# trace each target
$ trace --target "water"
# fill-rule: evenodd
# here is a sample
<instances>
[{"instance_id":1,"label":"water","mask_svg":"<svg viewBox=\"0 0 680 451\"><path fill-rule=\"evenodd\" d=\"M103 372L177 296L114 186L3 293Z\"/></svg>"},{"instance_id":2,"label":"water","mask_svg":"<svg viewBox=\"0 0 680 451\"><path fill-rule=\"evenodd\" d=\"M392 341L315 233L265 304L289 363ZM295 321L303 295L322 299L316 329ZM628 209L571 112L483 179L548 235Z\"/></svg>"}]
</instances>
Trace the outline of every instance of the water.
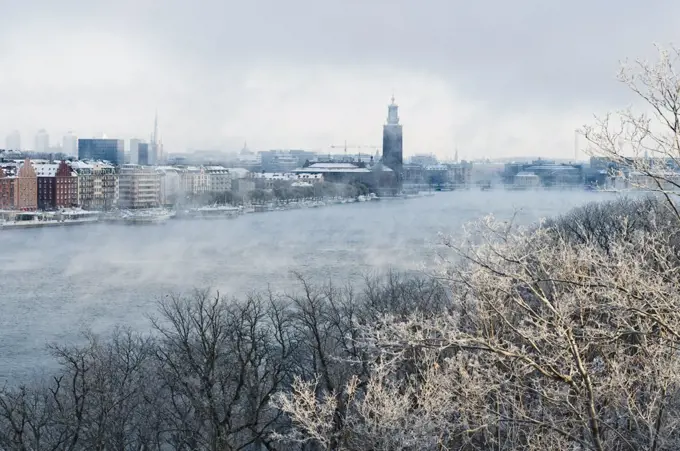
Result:
<instances>
[{"instance_id":1,"label":"water","mask_svg":"<svg viewBox=\"0 0 680 451\"><path fill-rule=\"evenodd\" d=\"M237 295L256 290L289 290L293 288L292 270L314 278L331 278L340 281L372 271L393 268L401 270L421 269L434 261L439 232L456 234L463 224L490 213L507 218L520 209L519 219L526 222L562 213L575 206L594 200L613 198L611 194L579 192L500 192L458 191L420 198L351 204L330 207L246 215L233 220L195 221L171 221L161 226L117 226L103 225L6 231L0 232L0 381L18 379L53 364L46 351L46 344L75 342L86 328L104 334L116 325L127 325L140 330L148 329L147 314L155 312L155 303L164 294L188 291L195 287L219 289L221 293Z\"/></svg>"}]
</instances>

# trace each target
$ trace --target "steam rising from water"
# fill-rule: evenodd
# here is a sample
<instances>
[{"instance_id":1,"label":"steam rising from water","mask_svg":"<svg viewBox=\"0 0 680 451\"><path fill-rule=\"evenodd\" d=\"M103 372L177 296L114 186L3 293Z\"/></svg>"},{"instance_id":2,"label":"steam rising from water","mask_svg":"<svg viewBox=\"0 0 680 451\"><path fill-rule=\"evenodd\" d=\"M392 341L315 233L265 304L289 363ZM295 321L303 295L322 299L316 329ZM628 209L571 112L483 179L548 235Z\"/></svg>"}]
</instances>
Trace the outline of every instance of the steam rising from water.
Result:
<instances>
[{"instance_id":1,"label":"steam rising from water","mask_svg":"<svg viewBox=\"0 0 680 451\"><path fill-rule=\"evenodd\" d=\"M316 280L332 279L341 283L375 270L410 270L433 267L438 233L457 233L463 224L491 212L500 217L510 217L516 209L522 209L518 219L527 222L564 212L572 207L608 195L582 192L557 192L517 193L461 191L417 199L385 201L311 209L248 215L232 220L196 221L173 221L161 226L116 226L102 225L47 229L3 231L0 235L0 379L20 376L51 363L45 352L46 343L78 340L78 333L87 328L103 334L119 323L143 330L149 328L145 314L154 312L156 299L169 293L186 292L196 287L210 287L228 295L239 295L256 290L290 291L296 287L290 271L297 271Z\"/></svg>"}]
</instances>

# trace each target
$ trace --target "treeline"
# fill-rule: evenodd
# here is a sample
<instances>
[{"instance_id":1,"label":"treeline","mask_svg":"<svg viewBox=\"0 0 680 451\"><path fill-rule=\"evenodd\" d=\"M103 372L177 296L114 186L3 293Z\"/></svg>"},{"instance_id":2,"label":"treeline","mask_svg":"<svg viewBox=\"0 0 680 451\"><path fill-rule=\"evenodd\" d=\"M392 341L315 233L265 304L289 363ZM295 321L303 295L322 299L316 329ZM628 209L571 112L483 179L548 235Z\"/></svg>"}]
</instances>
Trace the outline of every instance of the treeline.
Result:
<instances>
[{"instance_id":1,"label":"treeline","mask_svg":"<svg viewBox=\"0 0 680 451\"><path fill-rule=\"evenodd\" d=\"M459 239L445 239L452 262L431 279L394 274L366 278L362 285L311 284L298 275L299 289L295 295L258 294L237 301L200 291L189 297L170 297L161 301L149 335L120 329L106 340L91 335L84 346L50 348L61 365L53 379L0 390L0 449L5 450L322 450L680 450L680 259L678 218L666 203L651 198L588 205L529 229L487 218Z\"/></svg>"},{"instance_id":2,"label":"treeline","mask_svg":"<svg viewBox=\"0 0 680 451\"><path fill-rule=\"evenodd\" d=\"M379 278L366 278L363 288L331 285L312 286L301 277L299 294L287 296L267 293L235 300L200 290L187 297L168 297L159 302L157 317L151 318L152 334L140 334L120 328L106 339L89 334L86 344L78 346L52 346L51 351L61 368L50 380L0 389L0 450L239 450L291 449L289 445L279 442L274 433L287 433L291 428L289 418L271 402L276 392L289 392L294 379L320 380L320 388L330 393L340 388L353 376L367 377L366 352L355 339L361 328L374 323L388 313L410 314L414 312L439 310L448 303L446 289L436 281L390 274Z\"/></svg>"},{"instance_id":3,"label":"treeline","mask_svg":"<svg viewBox=\"0 0 680 451\"><path fill-rule=\"evenodd\" d=\"M370 194L370 189L363 183L355 182L347 184L324 182L316 183L312 186L294 186L286 182L276 182L271 189L264 189L258 188L245 194L232 191L218 192L211 192L190 196L182 200L185 203L197 205L216 204L243 205L245 201L259 204L273 202L288 203L286 202L315 199L344 198L355 198L359 196Z\"/></svg>"}]
</instances>

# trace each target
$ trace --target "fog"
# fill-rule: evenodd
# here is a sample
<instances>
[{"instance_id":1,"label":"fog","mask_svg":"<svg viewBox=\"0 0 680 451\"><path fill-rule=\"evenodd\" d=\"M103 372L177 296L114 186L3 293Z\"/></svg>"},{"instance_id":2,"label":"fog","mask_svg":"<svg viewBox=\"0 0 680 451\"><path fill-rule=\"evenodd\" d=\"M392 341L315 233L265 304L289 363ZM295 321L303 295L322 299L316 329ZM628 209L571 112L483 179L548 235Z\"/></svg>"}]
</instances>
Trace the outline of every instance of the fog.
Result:
<instances>
[{"instance_id":1,"label":"fog","mask_svg":"<svg viewBox=\"0 0 680 451\"><path fill-rule=\"evenodd\" d=\"M0 273L3 313L0 317L0 379L25 375L48 365L45 345L52 342L66 343L78 341L80 332L87 330L107 334L116 325L126 325L141 331L149 330L147 315L155 311L157 299L168 294L186 293L196 288L210 288L228 296L241 296L249 292L269 290L280 292L295 290L297 286L292 272L296 271L315 281L333 280L343 284L368 274L387 270L418 271L430 274L439 269L440 233L457 235L465 223L490 213L502 218L511 218L516 212L518 221L529 223L564 212L574 206L613 195L604 193L566 192L497 192L457 191L427 197L245 215L234 219L185 221L175 220L156 226L131 226L91 225L63 228L4 231L0 234Z\"/></svg>"},{"instance_id":2,"label":"fog","mask_svg":"<svg viewBox=\"0 0 680 451\"><path fill-rule=\"evenodd\" d=\"M118 138L147 138L152 131L154 111L159 110L160 132L167 152L184 152L187 148L238 150L246 139L253 150L276 148L327 149L346 140L357 145L378 145L386 106L393 91L402 108L406 154L431 152L450 158L454 142L459 146L461 157L531 155L558 157L573 154L573 130L591 120L591 115L628 104L632 100L615 80L619 60L654 55L653 42L667 43L677 37L678 3L669 0L610 2L538 2L534 0L466 2L444 0L410 1L327 2L255 0L251 2L204 0L197 2L107 2L32 0L22 2L3 0L0 5L0 138L17 128L26 147L32 146L36 130L46 128L54 144L70 129L83 138L103 132Z\"/></svg>"}]
</instances>

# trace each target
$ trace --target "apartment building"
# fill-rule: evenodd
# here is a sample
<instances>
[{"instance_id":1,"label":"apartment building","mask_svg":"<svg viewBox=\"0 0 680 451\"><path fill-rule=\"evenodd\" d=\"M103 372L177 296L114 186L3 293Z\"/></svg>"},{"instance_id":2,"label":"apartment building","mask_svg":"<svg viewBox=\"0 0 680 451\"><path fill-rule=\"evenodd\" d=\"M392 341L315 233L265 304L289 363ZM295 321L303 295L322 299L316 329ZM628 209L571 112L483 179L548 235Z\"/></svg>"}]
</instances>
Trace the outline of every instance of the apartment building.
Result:
<instances>
[{"instance_id":1,"label":"apartment building","mask_svg":"<svg viewBox=\"0 0 680 451\"><path fill-rule=\"evenodd\" d=\"M141 208L151 208L159 206L160 202L160 196L161 174L152 167L129 164L125 164L120 168L119 177L119 204L120 208L134 209Z\"/></svg>"},{"instance_id":2,"label":"apartment building","mask_svg":"<svg viewBox=\"0 0 680 451\"><path fill-rule=\"evenodd\" d=\"M108 210L113 208L118 205L119 189L118 175L115 166L107 162L95 161L72 161L68 163L78 176L78 205L85 209L92 210Z\"/></svg>"}]
</instances>

